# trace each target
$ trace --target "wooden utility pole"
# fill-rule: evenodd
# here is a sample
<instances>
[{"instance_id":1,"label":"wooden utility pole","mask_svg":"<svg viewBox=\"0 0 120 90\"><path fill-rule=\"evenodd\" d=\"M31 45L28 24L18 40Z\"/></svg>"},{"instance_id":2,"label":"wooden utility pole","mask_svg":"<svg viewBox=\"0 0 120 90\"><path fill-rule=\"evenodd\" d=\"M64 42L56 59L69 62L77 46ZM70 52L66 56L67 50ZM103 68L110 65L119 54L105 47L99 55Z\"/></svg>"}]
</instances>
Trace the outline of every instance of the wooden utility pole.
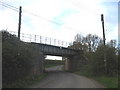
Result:
<instances>
[{"instance_id":1,"label":"wooden utility pole","mask_svg":"<svg viewBox=\"0 0 120 90\"><path fill-rule=\"evenodd\" d=\"M18 30L18 38L20 41L20 35L21 23L21 19L22 7L20 5L19 10L19 17Z\"/></svg>"},{"instance_id":2,"label":"wooden utility pole","mask_svg":"<svg viewBox=\"0 0 120 90\"><path fill-rule=\"evenodd\" d=\"M101 15L101 19L103 31L103 37L104 49L104 57L105 69L106 74L107 72L107 65L106 54L106 50L105 39L106 41L105 36L104 23L104 17L102 13Z\"/></svg>"},{"instance_id":3,"label":"wooden utility pole","mask_svg":"<svg viewBox=\"0 0 120 90\"><path fill-rule=\"evenodd\" d=\"M103 31L103 40L105 46L105 36L104 23L104 18L103 14L101 14L101 18Z\"/></svg>"}]
</instances>

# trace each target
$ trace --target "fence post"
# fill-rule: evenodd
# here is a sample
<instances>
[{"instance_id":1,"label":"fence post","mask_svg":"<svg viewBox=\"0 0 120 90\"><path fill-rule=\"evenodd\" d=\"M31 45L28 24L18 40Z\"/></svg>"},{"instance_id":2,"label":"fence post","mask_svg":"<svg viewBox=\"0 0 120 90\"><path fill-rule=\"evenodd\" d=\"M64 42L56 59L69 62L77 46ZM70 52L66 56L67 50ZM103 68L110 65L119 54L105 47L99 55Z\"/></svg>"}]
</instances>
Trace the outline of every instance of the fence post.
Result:
<instances>
[{"instance_id":1,"label":"fence post","mask_svg":"<svg viewBox=\"0 0 120 90\"><path fill-rule=\"evenodd\" d=\"M51 37L50 39L50 46L51 44Z\"/></svg>"},{"instance_id":2,"label":"fence post","mask_svg":"<svg viewBox=\"0 0 120 90\"><path fill-rule=\"evenodd\" d=\"M40 43L42 43L42 37L40 35Z\"/></svg>"},{"instance_id":3,"label":"fence post","mask_svg":"<svg viewBox=\"0 0 120 90\"><path fill-rule=\"evenodd\" d=\"M58 41L58 46L60 43L58 39Z\"/></svg>"},{"instance_id":4,"label":"fence post","mask_svg":"<svg viewBox=\"0 0 120 90\"><path fill-rule=\"evenodd\" d=\"M29 34L30 38L30 43L31 41L31 34Z\"/></svg>"},{"instance_id":5,"label":"fence post","mask_svg":"<svg viewBox=\"0 0 120 90\"><path fill-rule=\"evenodd\" d=\"M62 45L63 47L63 43L64 43L62 40Z\"/></svg>"},{"instance_id":6,"label":"fence post","mask_svg":"<svg viewBox=\"0 0 120 90\"><path fill-rule=\"evenodd\" d=\"M54 46L56 43L56 39L54 39Z\"/></svg>"},{"instance_id":7,"label":"fence post","mask_svg":"<svg viewBox=\"0 0 120 90\"><path fill-rule=\"evenodd\" d=\"M46 36L45 39L45 43L46 45L47 38Z\"/></svg>"},{"instance_id":8,"label":"fence post","mask_svg":"<svg viewBox=\"0 0 120 90\"><path fill-rule=\"evenodd\" d=\"M35 43L36 41L36 34L35 36Z\"/></svg>"},{"instance_id":9,"label":"fence post","mask_svg":"<svg viewBox=\"0 0 120 90\"><path fill-rule=\"evenodd\" d=\"M25 39L24 34L23 32L22 35L22 39L20 39L24 41L24 37Z\"/></svg>"},{"instance_id":10,"label":"fence post","mask_svg":"<svg viewBox=\"0 0 120 90\"><path fill-rule=\"evenodd\" d=\"M66 48L67 46L67 41L66 43Z\"/></svg>"}]
</instances>

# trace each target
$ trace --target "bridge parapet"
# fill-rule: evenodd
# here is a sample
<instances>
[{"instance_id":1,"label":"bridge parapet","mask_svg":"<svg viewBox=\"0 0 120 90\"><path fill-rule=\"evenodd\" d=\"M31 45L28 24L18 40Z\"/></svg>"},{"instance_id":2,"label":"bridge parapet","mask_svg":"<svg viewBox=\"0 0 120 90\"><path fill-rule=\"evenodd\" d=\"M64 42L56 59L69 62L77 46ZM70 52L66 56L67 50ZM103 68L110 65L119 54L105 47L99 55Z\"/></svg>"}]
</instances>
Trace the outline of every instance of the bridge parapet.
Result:
<instances>
[{"instance_id":1,"label":"bridge parapet","mask_svg":"<svg viewBox=\"0 0 120 90\"><path fill-rule=\"evenodd\" d=\"M68 47L69 45L69 43L65 41L55 39L51 38L38 35L30 34L21 33L20 36L20 40L26 42L31 42L38 43L51 45L64 47ZM9 33L13 34L17 36L18 36L18 33L13 31L9 31Z\"/></svg>"}]
</instances>

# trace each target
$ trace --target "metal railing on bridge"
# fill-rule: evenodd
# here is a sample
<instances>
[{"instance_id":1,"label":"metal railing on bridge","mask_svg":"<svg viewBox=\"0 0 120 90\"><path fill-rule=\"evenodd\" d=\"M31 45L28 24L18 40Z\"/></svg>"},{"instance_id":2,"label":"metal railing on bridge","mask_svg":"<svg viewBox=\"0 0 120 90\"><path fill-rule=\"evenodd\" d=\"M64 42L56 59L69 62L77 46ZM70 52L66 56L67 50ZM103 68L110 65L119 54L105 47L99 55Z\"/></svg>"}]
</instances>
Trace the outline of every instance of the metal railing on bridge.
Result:
<instances>
[{"instance_id":1,"label":"metal railing on bridge","mask_svg":"<svg viewBox=\"0 0 120 90\"><path fill-rule=\"evenodd\" d=\"M55 39L42 36L38 35L30 34L21 33L20 36L20 40L24 41L25 42L33 42L38 43L51 45L64 47L68 47L69 45L69 43L65 41ZM13 31L9 31L9 33L13 34L17 36L18 36L18 33Z\"/></svg>"}]
</instances>

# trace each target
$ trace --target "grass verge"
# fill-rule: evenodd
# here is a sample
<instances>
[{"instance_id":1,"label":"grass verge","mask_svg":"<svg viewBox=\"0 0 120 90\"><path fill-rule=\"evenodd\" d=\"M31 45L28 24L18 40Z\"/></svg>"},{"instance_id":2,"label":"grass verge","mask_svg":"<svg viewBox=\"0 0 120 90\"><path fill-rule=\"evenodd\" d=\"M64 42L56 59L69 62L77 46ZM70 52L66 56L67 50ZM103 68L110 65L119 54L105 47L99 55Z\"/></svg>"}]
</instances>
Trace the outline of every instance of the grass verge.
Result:
<instances>
[{"instance_id":1,"label":"grass verge","mask_svg":"<svg viewBox=\"0 0 120 90\"><path fill-rule=\"evenodd\" d=\"M118 88L118 77L117 76L115 77L101 76L93 76L92 74L85 72L75 72L75 74L76 74L88 77L93 79L97 81L103 85L108 88Z\"/></svg>"},{"instance_id":2,"label":"grass verge","mask_svg":"<svg viewBox=\"0 0 120 90\"><path fill-rule=\"evenodd\" d=\"M27 88L31 85L35 84L39 82L48 76L48 74L46 73L43 74L38 76L32 77L26 77L15 82L9 85L6 85L5 88Z\"/></svg>"},{"instance_id":3,"label":"grass verge","mask_svg":"<svg viewBox=\"0 0 120 90\"><path fill-rule=\"evenodd\" d=\"M118 88L118 78L116 77L109 77L105 76L102 76L98 77L93 77L95 80L101 83L108 88Z\"/></svg>"}]
</instances>

